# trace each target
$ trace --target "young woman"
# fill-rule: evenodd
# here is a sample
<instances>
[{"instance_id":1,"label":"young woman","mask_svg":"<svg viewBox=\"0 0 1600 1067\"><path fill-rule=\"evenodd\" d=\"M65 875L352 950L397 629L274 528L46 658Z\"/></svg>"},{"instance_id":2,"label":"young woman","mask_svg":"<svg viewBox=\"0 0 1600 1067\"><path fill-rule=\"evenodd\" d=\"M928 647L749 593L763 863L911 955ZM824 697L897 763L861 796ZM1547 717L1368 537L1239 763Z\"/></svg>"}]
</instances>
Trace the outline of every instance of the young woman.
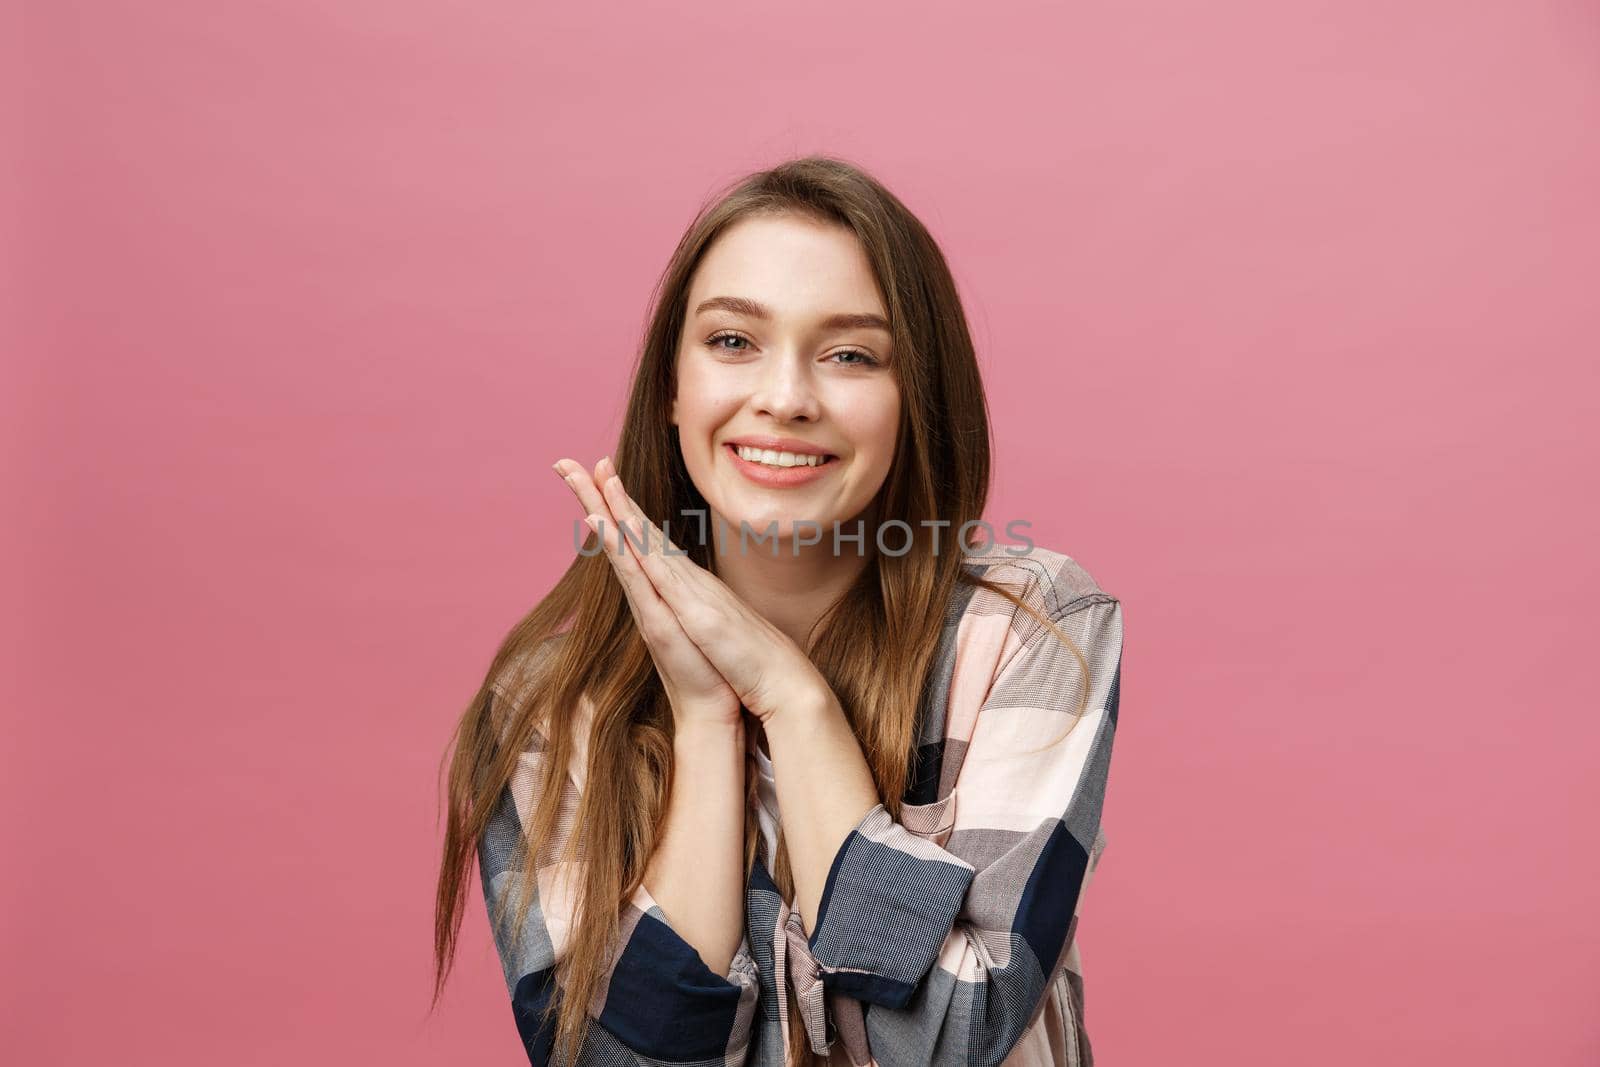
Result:
<instances>
[{"instance_id":1,"label":"young woman","mask_svg":"<svg viewBox=\"0 0 1600 1067\"><path fill-rule=\"evenodd\" d=\"M1076 927L1080 901L1104 844L1100 816L1117 716L1122 608L1070 557L1029 543L1001 545L981 522L989 478L989 425L974 348L947 264L925 227L883 186L848 163L810 156L750 176L697 216L666 269L637 367L615 465L558 461L587 540L563 578L505 639L453 737L449 820L436 910L436 998L450 967L474 855L521 1038L533 1064L1091 1064Z\"/></svg>"}]
</instances>

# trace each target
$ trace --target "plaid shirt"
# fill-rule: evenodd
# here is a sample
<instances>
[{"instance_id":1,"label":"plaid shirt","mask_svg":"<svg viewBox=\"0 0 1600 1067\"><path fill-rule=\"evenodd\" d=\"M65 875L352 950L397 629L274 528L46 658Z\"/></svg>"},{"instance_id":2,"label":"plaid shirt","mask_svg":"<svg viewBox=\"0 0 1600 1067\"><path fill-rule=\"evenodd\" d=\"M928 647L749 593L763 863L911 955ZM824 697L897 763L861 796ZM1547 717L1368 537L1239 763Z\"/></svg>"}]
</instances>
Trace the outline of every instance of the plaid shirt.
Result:
<instances>
[{"instance_id":1,"label":"plaid shirt","mask_svg":"<svg viewBox=\"0 0 1600 1067\"><path fill-rule=\"evenodd\" d=\"M1031 616L989 591L960 585L951 604L920 718L914 769L896 821L880 802L864 815L832 860L812 935L771 879L772 858L766 840L747 882L745 936L726 974L712 973L642 885L622 912L618 952L590 1014L580 1065L784 1065L789 1029L800 1024L814 1050L855 1065L1005 1064L1092 1067L1092 1053L1085 1029L1082 969L1075 936L1081 900L1105 844L1101 814L1117 717L1122 637L1122 607L1072 558L1037 546L1020 556L995 546L967 558L967 568L1018 592L1073 640L1089 665L1087 680L1076 656ZM524 928L493 930L516 1021L531 1063L551 1063L552 1030L538 1025L570 927L572 883L582 862L540 866L536 899ZM514 850L531 818L528 804L542 766L542 745L534 743L502 797L478 853L486 904L491 910L519 876ZM575 805L583 787L586 739L581 730L563 805ZM796 989L802 1017L791 1018L780 980ZM1086 713L1073 720L1087 684ZM1066 739L1034 752L1068 729Z\"/></svg>"}]
</instances>

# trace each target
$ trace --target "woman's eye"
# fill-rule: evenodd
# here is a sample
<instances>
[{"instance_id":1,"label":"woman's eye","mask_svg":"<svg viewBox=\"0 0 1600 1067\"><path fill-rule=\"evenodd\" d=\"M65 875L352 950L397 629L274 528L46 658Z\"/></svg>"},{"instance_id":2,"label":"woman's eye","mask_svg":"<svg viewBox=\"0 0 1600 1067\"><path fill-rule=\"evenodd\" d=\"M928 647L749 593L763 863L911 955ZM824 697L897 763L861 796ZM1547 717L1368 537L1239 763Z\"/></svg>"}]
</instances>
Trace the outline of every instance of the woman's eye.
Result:
<instances>
[{"instance_id":1,"label":"woman's eye","mask_svg":"<svg viewBox=\"0 0 1600 1067\"><path fill-rule=\"evenodd\" d=\"M718 333L707 339L705 344L715 350L725 352L742 352L748 349L749 339L740 334L730 333ZM840 365L851 366L878 366L881 361L862 350L846 349L831 354L830 358L837 359ZM724 342L737 342L728 345Z\"/></svg>"},{"instance_id":2,"label":"woman's eye","mask_svg":"<svg viewBox=\"0 0 1600 1067\"><path fill-rule=\"evenodd\" d=\"M748 339L736 334L718 334L708 339L707 344L712 347L725 351L743 351L743 347L727 347L722 345L721 342L726 341L736 341L743 342Z\"/></svg>"},{"instance_id":3,"label":"woman's eye","mask_svg":"<svg viewBox=\"0 0 1600 1067\"><path fill-rule=\"evenodd\" d=\"M848 365L865 366L876 365L879 361L868 354L859 350L844 350L834 354L836 356L852 356L859 357L859 361L849 361L843 365Z\"/></svg>"}]
</instances>

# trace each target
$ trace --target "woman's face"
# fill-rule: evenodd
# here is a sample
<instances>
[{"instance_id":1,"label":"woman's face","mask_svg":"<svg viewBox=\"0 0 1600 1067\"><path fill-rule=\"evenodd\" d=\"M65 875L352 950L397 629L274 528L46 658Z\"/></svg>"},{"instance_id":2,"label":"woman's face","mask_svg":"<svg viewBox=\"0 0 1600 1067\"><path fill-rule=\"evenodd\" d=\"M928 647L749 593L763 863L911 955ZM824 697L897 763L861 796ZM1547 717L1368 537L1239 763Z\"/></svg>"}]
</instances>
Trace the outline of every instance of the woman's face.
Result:
<instances>
[{"instance_id":1,"label":"woman's face","mask_svg":"<svg viewBox=\"0 0 1600 1067\"><path fill-rule=\"evenodd\" d=\"M800 529L807 541L821 533L820 548L831 549L836 519L842 535L856 533L853 521L869 506L888 474L898 433L900 394L891 365L894 357L885 308L866 254L854 234L844 227L789 215L746 218L727 228L707 250L690 284L684 329L677 351L677 388L671 411L689 474L717 518L727 522L735 545L741 521L763 537L775 521L778 538L788 539L798 519L818 524ZM794 462L784 452L826 454L817 466L776 466L764 461ZM739 442L761 450L740 455L733 447ZM864 529L869 547L876 532Z\"/></svg>"}]
</instances>

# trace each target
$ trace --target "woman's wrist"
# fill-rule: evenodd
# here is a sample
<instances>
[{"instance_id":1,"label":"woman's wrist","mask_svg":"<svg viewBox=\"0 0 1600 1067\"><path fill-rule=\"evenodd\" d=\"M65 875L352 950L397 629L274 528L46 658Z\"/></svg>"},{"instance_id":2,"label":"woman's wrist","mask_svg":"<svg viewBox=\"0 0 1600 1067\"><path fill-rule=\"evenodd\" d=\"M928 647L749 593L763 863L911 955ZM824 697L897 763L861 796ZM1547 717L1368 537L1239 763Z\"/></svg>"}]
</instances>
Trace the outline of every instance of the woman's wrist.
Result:
<instances>
[{"instance_id":1,"label":"woman's wrist","mask_svg":"<svg viewBox=\"0 0 1600 1067\"><path fill-rule=\"evenodd\" d=\"M686 754L693 756L714 753L729 745L742 753L745 741L745 729L742 718L729 722L720 721L707 717L686 717L674 725L674 737L675 754L681 757Z\"/></svg>"},{"instance_id":2,"label":"woman's wrist","mask_svg":"<svg viewBox=\"0 0 1600 1067\"><path fill-rule=\"evenodd\" d=\"M798 691L796 695L786 700L762 719L763 727L769 736L776 731L788 733L812 731L835 714L843 718L843 712L834 693L826 687Z\"/></svg>"}]
</instances>

